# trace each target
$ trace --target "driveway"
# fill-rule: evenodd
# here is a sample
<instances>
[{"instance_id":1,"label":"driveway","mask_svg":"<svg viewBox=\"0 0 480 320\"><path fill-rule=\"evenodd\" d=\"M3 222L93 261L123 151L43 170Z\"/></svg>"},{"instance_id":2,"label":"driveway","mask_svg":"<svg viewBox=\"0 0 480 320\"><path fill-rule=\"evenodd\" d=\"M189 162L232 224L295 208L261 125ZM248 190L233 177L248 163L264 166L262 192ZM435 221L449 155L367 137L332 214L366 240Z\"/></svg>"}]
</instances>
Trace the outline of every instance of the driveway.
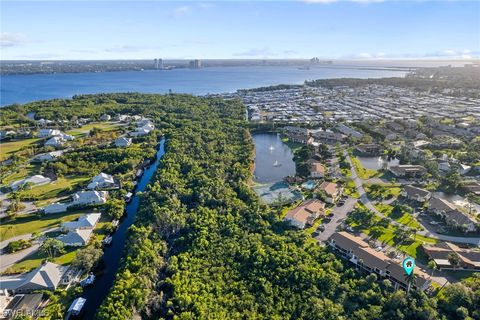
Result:
<instances>
[{"instance_id":1,"label":"driveway","mask_svg":"<svg viewBox=\"0 0 480 320\"><path fill-rule=\"evenodd\" d=\"M334 215L329 223L324 224L325 230L316 237L315 238L320 241L327 241L333 233L335 233L338 226L342 224L348 213L352 211L354 207L358 200L354 198L349 197L345 202L343 206L336 206L331 210Z\"/></svg>"}]
</instances>

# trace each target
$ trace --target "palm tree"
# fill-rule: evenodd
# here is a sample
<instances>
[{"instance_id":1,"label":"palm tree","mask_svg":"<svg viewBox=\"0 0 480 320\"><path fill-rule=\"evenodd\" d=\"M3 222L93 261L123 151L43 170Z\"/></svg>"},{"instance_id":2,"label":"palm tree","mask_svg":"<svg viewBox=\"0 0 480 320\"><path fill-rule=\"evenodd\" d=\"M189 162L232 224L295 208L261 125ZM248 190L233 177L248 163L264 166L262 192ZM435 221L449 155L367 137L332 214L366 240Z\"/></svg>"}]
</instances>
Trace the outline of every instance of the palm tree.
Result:
<instances>
[{"instance_id":1,"label":"palm tree","mask_svg":"<svg viewBox=\"0 0 480 320\"><path fill-rule=\"evenodd\" d=\"M430 260L428 263L428 267L432 270L431 273L431 277L433 277L433 274L434 272L437 268L438 267L435 261L434 260Z\"/></svg>"},{"instance_id":2,"label":"palm tree","mask_svg":"<svg viewBox=\"0 0 480 320\"><path fill-rule=\"evenodd\" d=\"M414 285L415 284L417 279L417 275L412 271L411 275L405 274L405 279L408 285L407 288L407 294L408 294L411 288L412 284Z\"/></svg>"}]
</instances>

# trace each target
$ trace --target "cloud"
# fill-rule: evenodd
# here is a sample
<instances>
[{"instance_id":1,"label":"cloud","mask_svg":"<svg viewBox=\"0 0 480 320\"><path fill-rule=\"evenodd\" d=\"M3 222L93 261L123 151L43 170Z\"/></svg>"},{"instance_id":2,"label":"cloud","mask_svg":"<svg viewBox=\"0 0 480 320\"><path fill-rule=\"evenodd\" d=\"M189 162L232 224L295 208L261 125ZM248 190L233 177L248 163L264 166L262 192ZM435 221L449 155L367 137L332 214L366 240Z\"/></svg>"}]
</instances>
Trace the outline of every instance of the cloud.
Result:
<instances>
[{"instance_id":1,"label":"cloud","mask_svg":"<svg viewBox=\"0 0 480 320\"><path fill-rule=\"evenodd\" d=\"M17 46L21 45L27 42L27 38L24 34L20 33L2 32L0 35L0 47L5 48Z\"/></svg>"},{"instance_id":2,"label":"cloud","mask_svg":"<svg viewBox=\"0 0 480 320\"><path fill-rule=\"evenodd\" d=\"M385 1L387 0L304 0L304 2L308 3L327 4L339 2L350 2L366 4L373 3L380 3Z\"/></svg>"},{"instance_id":3,"label":"cloud","mask_svg":"<svg viewBox=\"0 0 480 320\"><path fill-rule=\"evenodd\" d=\"M191 13L192 12L192 8L189 6L183 6L175 8L171 14L172 17L177 18L184 16Z\"/></svg>"},{"instance_id":4,"label":"cloud","mask_svg":"<svg viewBox=\"0 0 480 320\"><path fill-rule=\"evenodd\" d=\"M262 57L273 56L277 56L277 54L273 52L268 48L253 48L244 52L234 53L233 56L244 57Z\"/></svg>"}]
</instances>

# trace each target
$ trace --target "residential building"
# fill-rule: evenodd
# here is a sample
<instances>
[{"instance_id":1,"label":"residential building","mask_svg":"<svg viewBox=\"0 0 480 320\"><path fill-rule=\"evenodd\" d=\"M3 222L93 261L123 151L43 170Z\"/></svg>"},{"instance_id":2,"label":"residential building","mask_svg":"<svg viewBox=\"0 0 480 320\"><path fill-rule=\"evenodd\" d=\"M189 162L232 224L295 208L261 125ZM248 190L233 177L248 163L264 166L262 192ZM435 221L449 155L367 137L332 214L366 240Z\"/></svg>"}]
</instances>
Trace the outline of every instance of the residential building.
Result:
<instances>
[{"instance_id":1,"label":"residential building","mask_svg":"<svg viewBox=\"0 0 480 320\"><path fill-rule=\"evenodd\" d=\"M109 121L111 120L111 116L107 114L103 114L99 119L101 120L99 121Z\"/></svg>"},{"instance_id":2,"label":"residential building","mask_svg":"<svg viewBox=\"0 0 480 320\"><path fill-rule=\"evenodd\" d=\"M294 226L300 229L304 228L308 225L312 225L315 220L324 212L325 204L317 199L311 199L304 202L297 207L289 211L284 219Z\"/></svg>"},{"instance_id":3,"label":"residential building","mask_svg":"<svg viewBox=\"0 0 480 320\"><path fill-rule=\"evenodd\" d=\"M55 129L40 129L38 133L38 137L41 138L46 138L60 135L63 133L59 130Z\"/></svg>"},{"instance_id":4,"label":"residential building","mask_svg":"<svg viewBox=\"0 0 480 320\"><path fill-rule=\"evenodd\" d=\"M424 167L420 165L399 165L395 166L390 166L389 171L397 177L408 178L413 178L420 177L427 173L427 169Z\"/></svg>"},{"instance_id":5,"label":"residential building","mask_svg":"<svg viewBox=\"0 0 480 320\"><path fill-rule=\"evenodd\" d=\"M32 294L18 294L8 299L8 304L4 305L0 305L0 319L6 319L17 318L14 316L23 315L31 315L38 314L39 309L44 300L42 293L36 293Z\"/></svg>"},{"instance_id":6,"label":"residential building","mask_svg":"<svg viewBox=\"0 0 480 320\"><path fill-rule=\"evenodd\" d=\"M318 130L313 130L312 129L311 134L315 141L317 141L321 143L332 144L343 141L344 137L343 135L337 132L333 132L329 130L324 130L320 129Z\"/></svg>"},{"instance_id":7,"label":"residential building","mask_svg":"<svg viewBox=\"0 0 480 320\"><path fill-rule=\"evenodd\" d=\"M313 162L311 165L310 176L313 178L317 179L325 177L326 169L320 162Z\"/></svg>"},{"instance_id":8,"label":"residential building","mask_svg":"<svg viewBox=\"0 0 480 320\"><path fill-rule=\"evenodd\" d=\"M424 202L429 200L431 196L431 193L427 190L413 186L409 185L405 185L403 191L402 189L401 195L407 198L407 199L414 200L418 202Z\"/></svg>"},{"instance_id":9,"label":"residential building","mask_svg":"<svg viewBox=\"0 0 480 320\"><path fill-rule=\"evenodd\" d=\"M356 151L362 155L369 156L376 156L380 155L382 150L380 145L376 144L360 144L355 147Z\"/></svg>"},{"instance_id":10,"label":"residential building","mask_svg":"<svg viewBox=\"0 0 480 320\"><path fill-rule=\"evenodd\" d=\"M462 187L466 192L475 194L476 196L480 195L480 183L475 181L467 181L469 182L464 182L462 185Z\"/></svg>"},{"instance_id":11,"label":"residential building","mask_svg":"<svg viewBox=\"0 0 480 320\"><path fill-rule=\"evenodd\" d=\"M57 213L66 212L68 208L68 204L64 203L54 203L42 208L42 210L45 214Z\"/></svg>"},{"instance_id":12,"label":"residential building","mask_svg":"<svg viewBox=\"0 0 480 320\"><path fill-rule=\"evenodd\" d=\"M70 230L67 234L61 235L57 237L57 240L61 241L65 246L69 246L74 247L84 246L88 244L89 240L92 235L93 231L93 229L77 229L73 230Z\"/></svg>"},{"instance_id":13,"label":"residential building","mask_svg":"<svg viewBox=\"0 0 480 320\"><path fill-rule=\"evenodd\" d=\"M477 247L477 250L471 249L461 248L453 243L445 242L429 245L422 245L423 249L429 258L434 261L440 270L444 269L467 270L480 270L480 252ZM453 254L458 255L460 261L459 265L452 265L449 258Z\"/></svg>"},{"instance_id":14,"label":"residential building","mask_svg":"<svg viewBox=\"0 0 480 320\"><path fill-rule=\"evenodd\" d=\"M59 148L63 146L66 142L66 140L59 136L55 136L46 141L44 145L47 146L51 146L55 148Z\"/></svg>"},{"instance_id":15,"label":"residential building","mask_svg":"<svg viewBox=\"0 0 480 320\"><path fill-rule=\"evenodd\" d=\"M78 192L73 195L71 205L75 206L88 205L95 205L102 204L106 203L108 196L108 192L106 191L82 191Z\"/></svg>"},{"instance_id":16,"label":"residential building","mask_svg":"<svg viewBox=\"0 0 480 320\"><path fill-rule=\"evenodd\" d=\"M434 213L442 217L448 225L459 228L461 227L465 232L473 232L477 230L479 223L467 214L457 209L455 205L447 200L436 197L431 197L429 204L429 210Z\"/></svg>"},{"instance_id":17,"label":"residential building","mask_svg":"<svg viewBox=\"0 0 480 320\"><path fill-rule=\"evenodd\" d=\"M70 230L81 229L94 229L101 217L101 213L88 213L90 214L83 215L79 217L77 221L65 222L61 224L61 228L64 229Z\"/></svg>"},{"instance_id":18,"label":"residential building","mask_svg":"<svg viewBox=\"0 0 480 320\"><path fill-rule=\"evenodd\" d=\"M60 285L63 277L69 268L64 266L49 262L46 262L29 273L12 276L8 276L0 277L0 287L16 294L21 293L29 293L38 290L48 290L53 291Z\"/></svg>"},{"instance_id":19,"label":"residential building","mask_svg":"<svg viewBox=\"0 0 480 320\"><path fill-rule=\"evenodd\" d=\"M114 142L115 146L118 147L127 147L131 145L132 141L132 139L131 138L123 137L118 137Z\"/></svg>"},{"instance_id":20,"label":"residential building","mask_svg":"<svg viewBox=\"0 0 480 320\"><path fill-rule=\"evenodd\" d=\"M337 185L337 184L332 182L324 181L316 190L324 193L326 197L325 201L328 203L334 203L341 197L343 190L342 188Z\"/></svg>"},{"instance_id":21,"label":"residential building","mask_svg":"<svg viewBox=\"0 0 480 320\"><path fill-rule=\"evenodd\" d=\"M370 248L368 244L360 238L346 232L336 232L330 238L328 244L335 252L348 261L361 271L369 273L374 273L381 279L389 279L392 283L395 289L402 289L407 290L409 286L407 281L405 272L400 261L391 259L383 253ZM414 284L411 288L423 291L427 289L431 283L430 276L417 268L414 271L416 276Z\"/></svg>"},{"instance_id":22,"label":"residential building","mask_svg":"<svg viewBox=\"0 0 480 320\"><path fill-rule=\"evenodd\" d=\"M363 137L363 134L349 127L344 124L338 124L336 128L336 130L345 135L351 137L358 138L358 139Z\"/></svg>"},{"instance_id":23,"label":"residential building","mask_svg":"<svg viewBox=\"0 0 480 320\"><path fill-rule=\"evenodd\" d=\"M90 183L88 184L87 189L93 190L96 189L103 189L116 187L116 185L113 176L110 175L105 173L100 173L92 179Z\"/></svg>"},{"instance_id":24,"label":"residential building","mask_svg":"<svg viewBox=\"0 0 480 320\"><path fill-rule=\"evenodd\" d=\"M64 151L62 150L57 150L59 151L54 151L46 153L39 154L32 158L31 162L49 162L57 160L59 157L63 155Z\"/></svg>"},{"instance_id":25,"label":"residential building","mask_svg":"<svg viewBox=\"0 0 480 320\"><path fill-rule=\"evenodd\" d=\"M10 184L10 188L15 191L16 190L23 186L28 185L34 186L38 186L47 184L51 182L51 179L43 176L41 175L35 175L24 179L18 180Z\"/></svg>"}]
</instances>

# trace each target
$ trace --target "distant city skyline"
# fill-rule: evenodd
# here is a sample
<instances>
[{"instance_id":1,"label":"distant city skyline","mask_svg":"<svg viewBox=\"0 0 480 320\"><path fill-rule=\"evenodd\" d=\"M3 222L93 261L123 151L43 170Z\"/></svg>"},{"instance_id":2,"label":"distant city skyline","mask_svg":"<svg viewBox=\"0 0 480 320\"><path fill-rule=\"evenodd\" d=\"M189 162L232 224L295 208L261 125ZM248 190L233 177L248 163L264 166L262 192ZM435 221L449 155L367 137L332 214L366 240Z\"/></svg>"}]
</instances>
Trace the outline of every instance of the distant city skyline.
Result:
<instances>
[{"instance_id":1,"label":"distant city skyline","mask_svg":"<svg viewBox=\"0 0 480 320\"><path fill-rule=\"evenodd\" d=\"M480 3L476 1L410 1L354 0L347 1L325 0L308 0L304 1L270 1L256 2L234 1L202 2L164 1L143 2L115 1L98 2L94 1L73 2L17 1L1 1L1 60L56 60L147 59L227 59L308 59L314 57L326 59L478 59L480 55Z\"/></svg>"}]
</instances>

